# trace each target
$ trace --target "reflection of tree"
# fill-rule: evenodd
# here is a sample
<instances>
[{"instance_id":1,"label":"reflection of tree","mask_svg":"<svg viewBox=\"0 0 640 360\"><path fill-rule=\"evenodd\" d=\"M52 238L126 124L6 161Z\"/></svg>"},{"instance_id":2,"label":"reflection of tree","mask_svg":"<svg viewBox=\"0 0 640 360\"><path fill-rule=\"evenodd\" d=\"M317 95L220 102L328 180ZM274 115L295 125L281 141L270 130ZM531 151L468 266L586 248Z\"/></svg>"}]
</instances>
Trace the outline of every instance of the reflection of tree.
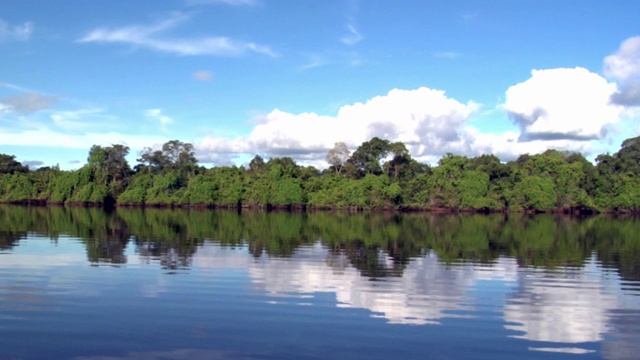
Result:
<instances>
[{"instance_id":1,"label":"reflection of tree","mask_svg":"<svg viewBox=\"0 0 640 360\"><path fill-rule=\"evenodd\" d=\"M80 241L85 244L89 261L95 264L101 263L120 264L125 264L127 260L124 252L126 248L130 235L123 221L113 212L108 212L101 209L93 208L83 208L75 207L70 209L60 208L53 208L57 210L62 210L65 217L70 223L72 230L69 235L79 238Z\"/></svg>"},{"instance_id":2,"label":"reflection of tree","mask_svg":"<svg viewBox=\"0 0 640 360\"><path fill-rule=\"evenodd\" d=\"M505 241L511 244L511 255L515 256L521 265L550 267L567 266L582 266L592 254L592 244L587 239L586 233L589 223L580 219L548 216L540 216L511 218L505 232Z\"/></svg>"},{"instance_id":3,"label":"reflection of tree","mask_svg":"<svg viewBox=\"0 0 640 360\"><path fill-rule=\"evenodd\" d=\"M27 233L25 232L1 231L0 232L0 250L10 250L22 239L26 238Z\"/></svg>"},{"instance_id":4,"label":"reflection of tree","mask_svg":"<svg viewBox=\"0 0 640 360\"><path fill-rule=\"evenodd\" d=\"M203 236L194 232L199 224L206 228L207 221L197 216L207 212L178 211L167 209L124 209L118 212L125 221L127 228L131 229L135 240L136 250L143 262L148 263L155 261L159 262L163 269L176 269L187 268L191 266L193 256L197 250L198 245L202 244L204 240Z\"/></svg>"},{"instance_id":5,"label":"reflection of tree","mask_svg":"<svg viewBox=\"0 0 640 360\"><path fill-rule=\"evenodd\" d=\"M333 248L334 256L342 253L346 255L350 262L356 269L360 270L363 276L375 278L379 277L394 276L402 276L402 272L406 264L401 257L394 258L393 256L387 254L385 250L375 245L367 245L361 240L348 241L341 245L339 249Z\"/></svg>"},{"instance_id":6,"label":"reflection of tree","mask_svg":"<svg viewBox=\"0 0 640 360\"><path fill-rule=\"evenodd\" d=\"M618 269L622 278L627 280L636 281L640 281L640 264L637 259L640 259L640 221L635 218L629 218L611 219L600 217L593 220L593 225L589 230L589 238L593 239L595 249L604 266Z\"/></svg>"},{"instance_id":7,"label":"reflection of tree","mask_svg":"<svg viewBox=\"0 0 640 360\"><path fill-rule=\"evenodd\" d=\"M144 263L149 263L153 260L158 260L163 269L173 270L189 268L192 263L192 258L197 248L190 246L184 246L184 243L176 243L156 241L148 241L144 242L136 241L136 250L140 257Z\"/></svg>"},{"instance_id":8,"label":"reflection of tree","mask_svg":"<svg viewBox=\"0 0 640 360\"><path fill-rule=\"evenodd\" d=\"M254 256L289 257L299 249L319 241L331 251L332 256L344 256L349 263L367 277L401 276L409 265L428 251L435 251L440 262L451 263L468 260L490 264L505 255L516 258L521 266L552 268L567 266L583 266L594 250L605 266L617 268L624 279L640 280L640 269L636 259L640 257L640 245L636 234L640 233L640 221L599 217L580 219L542 215L530 217L515 215L453 215L365 213L353 214L329 212L314 213L211 211L193 210L120 208L110 213L98 208L26 207L0 205L0 230L5 231L3 247L13 247L19 237L30 232L55 239L62 235L77 238L86 245L89 260L93 262L126 263L125 250L132 236L140 255L149 262L158 261L166 268L188 267L198 247L208 240L225 246L246 248Z\"/></svg>"}]
</instances>

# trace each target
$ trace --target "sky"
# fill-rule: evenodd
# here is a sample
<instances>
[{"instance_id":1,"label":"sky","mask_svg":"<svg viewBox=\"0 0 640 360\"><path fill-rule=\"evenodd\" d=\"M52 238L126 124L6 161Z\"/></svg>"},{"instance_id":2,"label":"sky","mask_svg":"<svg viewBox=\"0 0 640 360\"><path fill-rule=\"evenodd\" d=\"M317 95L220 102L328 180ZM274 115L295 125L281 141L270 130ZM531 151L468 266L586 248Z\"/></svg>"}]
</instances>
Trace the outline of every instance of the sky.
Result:
<instances>
[{"instance_id":1,"label":"sky","mask_svg":"<svg viewBox=\"0 0 640 360\"><path fill-rule=\"evenodd\" d=\"M599 154L617 152L623 139L640 136L640 2L635 0L602 1L596 0L496 0L492 1L366 0L139 0L135 1L83 0L3 0L0 9L0 151L32 167L59 165L63 169L75 169L85 164L91 145L125 144L131 148L129 159L132 167L144 147L156 148L173 139L194 144L198 160L205 166L243 165L256 155L267 158L289 156L300 164L326 168L325 156L337 141L346 143L351 151L374 136L404 143L416 160L434 165L446 152L469 157L492 153L504 161L553 149L580 152L592 160Z\"/></svg>"}]
</instances>

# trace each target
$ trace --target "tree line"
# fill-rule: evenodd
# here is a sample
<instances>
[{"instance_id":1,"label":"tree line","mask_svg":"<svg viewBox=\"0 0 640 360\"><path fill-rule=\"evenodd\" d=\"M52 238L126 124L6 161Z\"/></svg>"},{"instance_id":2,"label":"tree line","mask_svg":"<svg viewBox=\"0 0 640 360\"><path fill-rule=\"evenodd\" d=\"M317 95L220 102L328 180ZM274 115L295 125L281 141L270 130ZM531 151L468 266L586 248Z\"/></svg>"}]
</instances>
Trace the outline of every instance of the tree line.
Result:
<instances>
[{"instance_id":1,"label":"tree line","mask_svg":"<svg viewBox=\"0 0 640 360\"><path fill-rule=\"evenodd\" d=\"M550 149L540 154L525 154L505 164L492 154L469 157L447 153L434 167L421 163L412 158L405 144L375 137L361 144L352 154L344 143L337 143L327 154L328 169L320 170L311 166L301 166L289 157L277 157L266 160L257 154L247 166L223 166L208 168L198 165L193 145L176 140L169 141L159 149L145 148L132 168L126 160L130 150L126 145L93 146L89 151L86 165L76 170L64 171L56 167L42 167L32 171L9 155L0 153L0 202L111 206L192 206L203 207L309 209L466 211L483 212L512 211L537 212L640 212L640 137L626 139L617 153L597 155L595 166L581 154Z\"/></svg>"}]
</instances>

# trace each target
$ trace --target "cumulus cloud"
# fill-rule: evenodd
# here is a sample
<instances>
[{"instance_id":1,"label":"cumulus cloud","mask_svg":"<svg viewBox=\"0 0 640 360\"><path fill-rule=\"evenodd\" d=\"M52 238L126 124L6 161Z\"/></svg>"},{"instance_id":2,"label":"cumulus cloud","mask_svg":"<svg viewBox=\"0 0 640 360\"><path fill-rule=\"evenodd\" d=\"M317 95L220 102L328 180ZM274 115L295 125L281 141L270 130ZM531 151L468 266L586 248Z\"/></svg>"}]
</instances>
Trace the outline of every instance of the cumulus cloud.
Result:
<instances>
[{"instance_id":1,"label":"cumulus cloud","mask_svg":"<svg viewBox=\"0 0 640 360\"><path fill-rule=\"evenodd\" d=\"M41 110L49 108L56 105L58 101L58 98L54 96L49 96L31 92L17 95L6 98L0 99L0 103L5 105L5 111L8 109L18 112L29 114ZM0 112L2 112L2 107L0 107Z\"/></svg>"},{"instance_id":2,"label":"cumulus cloud","mask_svg":"<svg viewBox=\"0 0 640 360\"><path fill-rule=\"evenodd\" d=\"M154 108L156 109L149 109L144 112L145 117L150 120L158 122L163 126L168 125L168 124L173 122L172 118L164 114L163 113L162 109L158 108Z\"/></svg>"},{"instance_id":3,"label":"cumulus cloud","mask_svg":"<svg viewBox=\"0 0 640 360\"><path fill-rule=\"evenodd\" d=\"M28 40L33 32L34 26L32 22L26 22L20 25L11 26L6 22L0 19L0 42L7 41L23 41Z\"/></svg>"},{"instance_id":4,"label":"cumulus cloud","mask_svg":"<svg viewBox=\"0 0 640 360\"><path fill-rule=\"evenodd\" d=\"M342 106L334 117L313 113L291 113L276 109L256 119L257 124L248 135L234 138L208 136L195 145L199 158L224 161L259 154L264 157L291 157L301 164L322 168L328 166L324 160L326 153L337 142L345 142L352 151L375 136L394 142L402 141L417 161L434 164L448 152L469 157L492 153L504 161L514 160L521 154L535 154L550 149L565 150L589 155L602 150L598 141L605 140L609 127L617 126L624 108L610 103L608 99L616 87L600 76L580 68L533 71L529 80L508 89L505 103L498 108L506 111L505 124L509 117L520 126L521 131L506 131L499 133L486 133L473 126L473 121L481 106L471 101L466 104L447 96L444 91L424 87L413 90L395 89L384 95L375 97L366 101Z\"/></svg>"},{"instance_id":5,"label":"cumulus cloud","mask_svg":"<svg viewBox=\"0 0 640 360\"><path fill-rule=\"evenodd\" d=\"M640 106L640 36L635 36L624 41L616 53L606 57L604 60L604 71L605 75L617 81L619 85L619 90L612 95L611 99L614 103L626 106Z\"/></svg>"},{"instance_id":6,"label":"cumulus cloud","mask_svg":"<svg viewBox=\"0 0 640 360\"><path fill-rule=\"evenodd\" d=\"M138 25L112 29L101 28L95 29L79 40L79 42L90 43L122 43L164 52L172 53L184 56L206 55L223 56L234 56L241 55L247 52L253 52L275 57L276 53L266 46L222 36L194 38L170 38L162 34L190 18L182 14L174 14L167 19L150 25L137 26Z\"/></svg>"},{"instance_id":7,"label":"cumulus cloud","mask_svg":"<svg viewBox=\"0 0 640 360\"><path fill-rule=\"evenodd\" d=\"M606 135L608 127L620 120L622 108L610 103L610 97L616 90L616 85L608 81L599 75L580 67L576 68L562 68L542 70L533 70L531 78L523 82L510 87L506 93L506 100L503 107L512 121L521 128L520 141L543 140L584 140L601 139Z\"/></svg>"},{"instance_id":8,"label":"cumulus cloud","mask_svg":"<svg viewBox=\"0 0 640 360\"><path fill-rule=\"evenodd\" d=\"M395 89L383 96L375 97L363 103L341 106L336 116L325 116L314 113L293 114L276 109L261 118L249 135L233 139L210 137L205 138L197 146L199 153L264 154L271 156L290 156L305 161L317 161L324 158L328 150L337 142L344 142L353 149L375 136L395 141L403 141L416 157L430 154L441 155L450 151L460 150L464 142L464 125L471 114L478 109L479 105L472 102L464 104L446 96L443 91L423 87L415 90L403 90Z\"/></svg>"},{"instance_id":9,"label":"cumulus cloud","mask_svg":"<svg viewBox=\"0 0 640 360\"><path fill-rule=\"evenodd\" d=\"M621 80L626 80L640 77L640 35L624 40L616 53L605 58L604 63L604 70L606 75Z\"/></svg>"},{"instance_id":10,"label":"cumulus cloud","mask_svg":"<svg viewBox=\"0 0 640 360\"><path fill-rule=\"evenodd\" d=\"M213 77L213 73L209 71L205 70L200 70L193 73L193 78L196 80L204 82L210 81Z\"/></svg>"}]
</instances>

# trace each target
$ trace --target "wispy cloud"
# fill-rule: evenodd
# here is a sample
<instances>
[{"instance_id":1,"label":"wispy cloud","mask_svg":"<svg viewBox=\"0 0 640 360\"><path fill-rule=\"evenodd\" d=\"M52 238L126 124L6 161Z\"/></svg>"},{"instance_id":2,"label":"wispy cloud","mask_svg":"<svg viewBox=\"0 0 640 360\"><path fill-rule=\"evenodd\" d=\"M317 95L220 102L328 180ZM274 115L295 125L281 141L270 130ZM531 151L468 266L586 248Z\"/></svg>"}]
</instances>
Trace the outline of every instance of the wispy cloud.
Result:
<instances>
[{"instance_id":1,"label":"wispy cloud","mask_svg":"<svg viewBox=\"0 0 640 360\"><path fill-rule=\"evenodd\" d=\"M354 45L361 41L363 37L358 30L355 25L352 24L348 24L347 27L348 33L342 37L340 39L341 42L347 45Z\"/></svg>"},{"instance_id":2,"label":"wispy cloud","mask_svg":"<svg viewBox=\"0 0 640 360\"><path fill-rule=\"evenodd\" d=\"M32 22L26 22L20 25L11 26L6 22L0 19L0 42L7 41L23 41L28 40L33 32L34 26Z\"/></svg>"},{"instance_id":3,"label":"wispy cloud","mask_svg":"<svg viewBox=\"0 0 640 360\"><path fill-rule=\"evenodd\" d=\"M194 72L193 75L192 75L194 79L202 82L206 82L210 81L213 77L213 73L211 71L205 70L201 70Z\"/></svg>"},{"instance_id":4,"label":"wispy cloud","mask_svg":"<svg viewBox=\"0 0 640 360\"><path fill-rule=\"evenodd\" d=\"M113 117L105 114L103 109L91 108L87 109L61 111L55 112L50 116L53 123L62 130L76 132L88 130L90 129L95 130L99 128L113 127Z\"/></svg>"},{"instance_id":5,"label":"wispy cloud","mask_svg":"<svg viewBox=\"0 0 640 360\"><path fill-rule=\"evenodd\" d=\"M328 52L318 53L306 54L307 62L299 67L301 71L327 66L337 66L356 67L361 65L363 61L359 54L355 52L326 51Z\"/></svg>"},{"instance_id":6,"label":"wispy cloud","mask_svg":"<svg viewBox=\"0 0 640 360\"><path fill-rule=\"evenodd\" d=\"M54 96L43 95L38 93L31 92L0 99L0 104L5 105L5 108L9 110L29 114L41 110L49 108L56 105L58 101L58 97Z\"/></svg>"},{"instance_id":7,"label":"wispy cloud","mask_svg":"<svg viewBox=\"0 0 640 360\"><path fill-rule=\"evenodd\" d=\"M152 121L160 123L163 128L174 121L172 118L163 113L163 110L159 108L155 108L153 109L149 109L144 112L145 117L149 120Z\"/></svg>"},{"instance_id":8,"label":"wispy cloud","mask_svg":"<svg viewBox=\"0 0 640 360\"><path fill-rule=\"evenodd\" d=\"M452 59L458 58L462 55L460 53L453 51L435 51L437 52L433 52L432 55L437 58Z\"/></svg>"},{"instance_id":9,"label":"wispy cloud","mask_svg":"<svg viewBox=\"0 0 640 360\"><path fill-rule=\"evenodd\" d=\"M308 55L308 61L300 67L300 70L306 70L324 66L328 64L329 63L325 57L319 54L310 54L312 55Z\"/></svg>"},{"instance_id":10,"label":"wispy cloud","mask_svg":"<svg viewBox=\"0 0 640 360\"><path fill-rule=\"evenodd\" d=\"M254 6L259 4L259 0L186 0L187 5L197 5L206 4L219 5L242 6Z\"/></svg>"},{"instance_id":11,"label":"wispy cloud","mask_svg":"<svg viewBox=\"0 0 640 360\"><path fill-rule=\"evenodd\" d=\"M249 52L253 52L274 57L278 55L267 46L221 36L217 36L194 38L172 38L162 35L190 18L183 14L174 14L169 19L148 25L137 25L112 29L101 28L95 29L77 41L85 43L120 43L132 45L158 51L172 53L184 56L206 55L221 56L237 56Z\"/></svg>"},{"instance_id":12,"label":"wispy cloud","mask_svg":"<svg viewBox=\"0 0 640 360\"><path fill-rule=\"evenodd\" d=\"M18 130L0 129L0 143L7 146L28 146L49 147L73 149L88 149L93 145L99 145L122 144L129 146L134 149L141 149L151 144L162 143L166 141L165 137L149 135L140 135L126 134L115 132L86 132L72 134L53 130L45 127L41 127L37 129L23 130Z\"/></svg>"}]
</instances>

